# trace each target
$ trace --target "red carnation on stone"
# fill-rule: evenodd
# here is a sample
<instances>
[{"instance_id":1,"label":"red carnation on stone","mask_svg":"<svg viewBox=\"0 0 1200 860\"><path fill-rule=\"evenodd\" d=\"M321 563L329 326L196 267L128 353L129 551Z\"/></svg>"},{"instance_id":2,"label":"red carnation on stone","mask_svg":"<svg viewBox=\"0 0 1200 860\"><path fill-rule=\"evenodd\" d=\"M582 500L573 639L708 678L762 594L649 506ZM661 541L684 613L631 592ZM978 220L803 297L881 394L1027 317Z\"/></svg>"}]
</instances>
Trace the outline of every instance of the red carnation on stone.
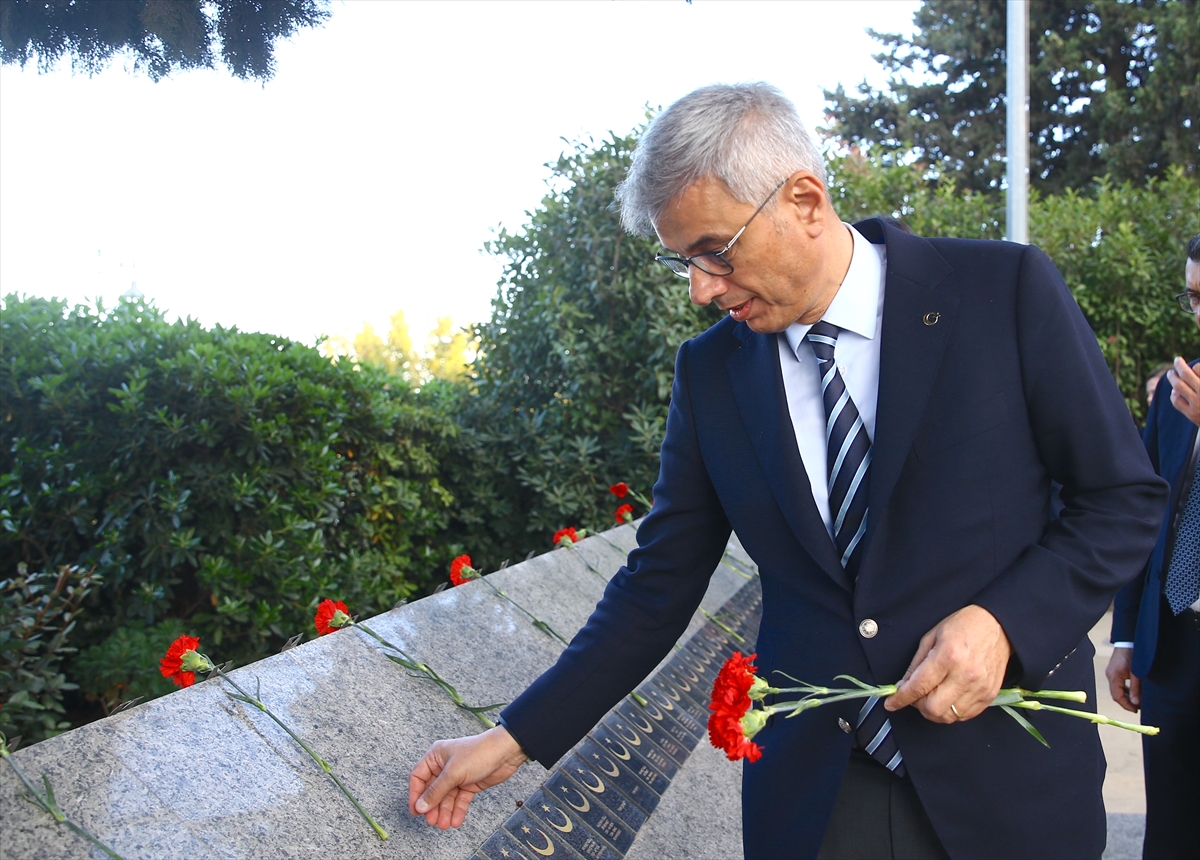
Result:
<instances>
[{"instance_id":1,"label":"red carnation on stone","mask_svg":"<svg viewBox=\"0 0 1200 860\"><path fill-rule=\"evenodd\" d=\"M623 498L629 493L629 486L624 482L619 482L609 487L610 492L619 498Z\"/></svg>"},{"instance_id":2,"label":"red carnation on stone","mask_svg":"<svg viewBox=\"0 0 1200 860\"><path fill-rule=\"evenodd\" d=\"M616 509L615 515L615 519L618 524L622 524L631 522L633 518L633 507L629 504L623 504Z\"/></svg>"},{"instance_id":3,"label":"red carnation on stone","mask_svg":"<svg viewBox=\"0 0 1200 860\"><path fill-rule=\"evenodd\" d=\"M553 538L553 544L563 544L570 546L577 542L580 539L574 527L566 527L555 532Z\"/></svg>"},{"instance_id":4,"label":"red carnation on stone","mask_svg":"<svg viewBox=\"0 0 1200 860\"><path fill-rule=\"evenodd\" d=\"M351 621L346 605L342 602L325 599L318 606L314 619L314 623L319 635L325 635L343 627Z\"/></svg>"},{"instance_id":5,"label":"red carnation on stone","mask_svg":"<svg viewBox=\"0 0 1200 860\"><path fill-rule=\"evenodd\" d=\"M199 646L199 638L184 635L176 639L169 647L164 658L160 659L160 671L163 676L172 680L177 686L184 687L192 686L195 682L195 671L185 671L183 667L183 658L188 651L194 652Z\"/></svg>"},{"instance_id":6,"label":"red carnation on stone","mask_svg":"<svg viewBox=\"0 0 1200 860\"><path fill-rule=\"evenodd\" d=\"M470 556L465 554L459 556L452 560L450 568L450 581L454 586L458 586L472 580L480 577L479 571L472 567Z\"/></svg>"}]
</instances>

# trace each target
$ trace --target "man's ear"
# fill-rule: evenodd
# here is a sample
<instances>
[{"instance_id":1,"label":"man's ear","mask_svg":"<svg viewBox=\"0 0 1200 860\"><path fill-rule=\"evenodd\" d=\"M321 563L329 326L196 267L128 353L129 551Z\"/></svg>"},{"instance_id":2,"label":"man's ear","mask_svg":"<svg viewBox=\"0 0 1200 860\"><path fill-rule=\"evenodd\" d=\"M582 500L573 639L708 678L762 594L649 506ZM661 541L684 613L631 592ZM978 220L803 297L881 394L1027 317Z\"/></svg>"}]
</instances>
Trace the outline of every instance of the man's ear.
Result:
<instances>
[{"instance_id":1,"label":"man's ear","mask_svg":"<svg viewBox=\"0 0 1200 860\"><path fill-rule=\"evenodd\" d=\"M809 236L816 237L824 231L831 208L828 204L827 192L822 182L811 171L801 170L791 176L783 189L783 202L790 217L794 219Z\"/></svg>"}]
</instances>

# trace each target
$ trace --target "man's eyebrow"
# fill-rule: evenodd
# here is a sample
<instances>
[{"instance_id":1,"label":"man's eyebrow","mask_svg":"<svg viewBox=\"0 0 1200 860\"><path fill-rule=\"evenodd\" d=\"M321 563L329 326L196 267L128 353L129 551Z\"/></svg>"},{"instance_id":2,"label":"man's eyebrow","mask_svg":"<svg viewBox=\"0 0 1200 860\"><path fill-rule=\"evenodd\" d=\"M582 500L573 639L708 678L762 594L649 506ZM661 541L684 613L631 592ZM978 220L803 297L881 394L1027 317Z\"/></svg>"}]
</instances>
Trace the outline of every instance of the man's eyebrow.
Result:
<instances>
[{"instance_id":1,"label":"man's eyebrow","mask_svg":"<svg viewBox=\"0 0 1200 860\"><path fill-rule=\"evenodd\" d=\"M710 234L706 234L684 249L687 254L697 254L702 248L722 247L728 242L727 238Z\"/></svg>"}]
</instances>

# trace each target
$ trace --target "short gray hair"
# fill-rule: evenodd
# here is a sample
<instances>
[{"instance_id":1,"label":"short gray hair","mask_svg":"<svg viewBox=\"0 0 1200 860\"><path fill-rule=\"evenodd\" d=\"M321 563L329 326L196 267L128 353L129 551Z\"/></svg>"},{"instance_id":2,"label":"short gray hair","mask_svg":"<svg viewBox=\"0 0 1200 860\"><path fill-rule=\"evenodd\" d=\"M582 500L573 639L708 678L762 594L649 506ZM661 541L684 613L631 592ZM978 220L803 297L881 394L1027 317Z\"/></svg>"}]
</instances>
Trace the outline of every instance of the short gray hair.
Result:
<instances>
[{"instance_id":1,"label":"short gray hair","mask_svg":"<svg viewBox=\"0 0 1200 860\"><path fill-rule=\"evenodd\" d=\"M724 183L736 200L757 205L781 180L802 169L812 172L826 185L824 162L792 104L777 88L762 82L732 85L712 85L700 88L676 101L651 122L635 150L628 175L616 191L622 222L627 231L653 236L656 221L669 202L702 177L712 177Z\"/></svg>"}]
</instances>

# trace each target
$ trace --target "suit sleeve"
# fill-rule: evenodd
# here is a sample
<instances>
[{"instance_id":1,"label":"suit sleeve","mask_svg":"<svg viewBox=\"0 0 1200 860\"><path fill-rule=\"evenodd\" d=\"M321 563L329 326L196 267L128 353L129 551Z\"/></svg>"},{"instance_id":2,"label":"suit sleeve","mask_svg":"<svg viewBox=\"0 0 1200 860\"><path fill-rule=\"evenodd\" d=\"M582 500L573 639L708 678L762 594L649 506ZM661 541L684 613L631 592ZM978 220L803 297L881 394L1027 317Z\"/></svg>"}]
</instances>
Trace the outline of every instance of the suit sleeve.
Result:
<instances>
[{"instance_id":1,"label":"suit sleeve","mask_svg":"<svg viewBox=\"0 0 1200 860\"><path fill-rule=\"evenodd\" d=\"M1050 477L1062 484L1063 512L1049 523L1041 539L1025 551L979 595L976 601L998 618L1011 642L1021 685L1037 689L1053 669L1078 646L1117 592L1143 569L1159 529L1167 497L1167 484L1155 475L1128 410L1087 323L1053 263L1038 248L1025 248L1017 280L1016 328L1027 411L1040 458Z\"/></svg>"},{"instance_id":2,"label":"suit sleeve","mask_svg":"<svg viewBox=\"0 0 1200 860\"><path fill-rule=\"evenodd\" d=\"M654 488L654 506L638 530L638 547L606 587L602 600L558 661L502 712L504 723L528 754L547 767L554 763L587 733L615 704L649 674L681 636L704 595L732 530L703 464L692 415L685 343L678 353L659 476Z\"/></svg>"},{"instance_id":3,"label":"suit sleeve","mask_svg":"<svg viewBox=\"0 0 1200 860\"><path fill-rule=\"evenodd\" d=\"M1113 621L1110 638L1112 642L1133 642L1136 637L1137 624L1147 572L1148 560L1140 574L1122 588L1118 593L1114 601ZM1143 436L1143 441L1153 467L1157 473L1162 473L1158 455L1158 417L1161 404L1165 401L1169 403L1170 386L1165 377L1160 380L1148 412L1147 421Z\"/></svg>"}]
</instances>

